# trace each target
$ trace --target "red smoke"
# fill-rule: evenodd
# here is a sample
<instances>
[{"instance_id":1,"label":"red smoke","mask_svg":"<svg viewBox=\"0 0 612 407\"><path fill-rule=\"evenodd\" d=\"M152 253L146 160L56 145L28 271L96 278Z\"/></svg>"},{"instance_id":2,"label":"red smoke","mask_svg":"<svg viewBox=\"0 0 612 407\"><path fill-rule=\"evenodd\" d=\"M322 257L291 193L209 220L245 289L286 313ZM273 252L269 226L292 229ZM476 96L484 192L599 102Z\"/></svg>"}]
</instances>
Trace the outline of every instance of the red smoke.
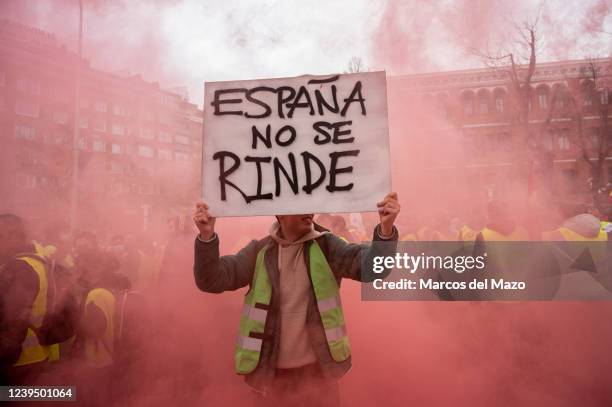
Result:
<instances>
[{"instance_id":1,"label":"red smoke","mask_svg":"<svg viewBox=\"0 0 612 407\"><path fill-rule=\"evenodd\" d=\"M612 406L612 394L609 383L612 372L609 346L612 341L612 303L478 303L360 302L359 284L345 280L342 291L353 352L353 368L341 382L343 406L391 405L524 406ZM147 350L145 368L134 373L142 387L126 404L134 406L163 405L241 405L253 395L232 369L234 343L245 289L220 295L205 294L196 290L191 269L194 233L180 238L182 250L168 270L172 282L149 294L154 332L142 339ZM493 46L509 37L509 16L520 21L525 15L525 2L482 1L434 2L388 0L371 38L371 54L365 57L367 65L400 74L479 66L480 61L470 58L469 48ZM471 178L454 174L444 176L414 168L465 162L473 152L466 148L460 131L443 139L423 135L423 127L449 125L431 106L409 96L390 79L388 92L393 182L403 207L399 223L401 235L442 217L460 217L482 227L487 196L472 187ZM150 80L179 85L204 82L199 72L191 72L191 77L182 77L166 59L170 47L180 46L163 34L159 10L183 4L179 0L143 2L83 0L90 11L85 20L85 56L98 68L129 71ZM576 57L576 53L596 49L606 53L604 28L610 12L609 2L601 0L581 10L578 29L571 25L571 36L567 36L559 22L558 5L546 4L541 12L542 30L549 35L543 59ZM42 3L5 0L0 8L5 17L58 33L73 48L76 41L77 2L66 0ZM218 219L217 224L223 254L232 254L251 240L264 237L273 218ZM107 217L110 225L121 230L126 220L104 211L94 217ZM522 197L527 185L520 185L508 193ZM252 40L237 27L243 42ZM582 48L577 50L573 40L580 37ZM592 42L585 44L584 35L589 34Z\"/></svg>"}]
</instances>

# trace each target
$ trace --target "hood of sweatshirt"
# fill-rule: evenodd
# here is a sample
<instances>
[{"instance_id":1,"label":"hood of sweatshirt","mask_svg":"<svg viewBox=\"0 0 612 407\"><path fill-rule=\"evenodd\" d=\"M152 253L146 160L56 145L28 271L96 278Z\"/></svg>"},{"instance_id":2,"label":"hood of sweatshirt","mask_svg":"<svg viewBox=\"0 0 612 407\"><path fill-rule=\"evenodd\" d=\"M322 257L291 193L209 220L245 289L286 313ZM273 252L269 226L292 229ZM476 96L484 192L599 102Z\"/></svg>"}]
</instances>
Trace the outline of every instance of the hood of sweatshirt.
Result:
<instances>
[{"instance_id":1,"label":"hood of sweatshirt","mask_svg":"<svg viewBox=\"0 0 612 407\"><path fill-rule=\"evenodd\" d=\"M311 231L307 233L303 236L297 240L292 242L286 239L280 235L280 225L278 222L274 222L269 231L270 237L280 245L285 247L295 245L302 244L308 241L313 240L324 234L329 232L324 230L322 231L316 230L314 222Z\"/></svg>"},{"instance_id":2,"label":"hood of sweatshirt","mask_svg":"<svg viewBox=\"0 0 612 407\"><path fill-rule=\"evenodd\" d=\"M568 219L561 225L583 236L591 238L597 237L599 233L600 229L600 222L598 218L593 215L589 214L581 214Z\"/></svg>"}]
</instances>

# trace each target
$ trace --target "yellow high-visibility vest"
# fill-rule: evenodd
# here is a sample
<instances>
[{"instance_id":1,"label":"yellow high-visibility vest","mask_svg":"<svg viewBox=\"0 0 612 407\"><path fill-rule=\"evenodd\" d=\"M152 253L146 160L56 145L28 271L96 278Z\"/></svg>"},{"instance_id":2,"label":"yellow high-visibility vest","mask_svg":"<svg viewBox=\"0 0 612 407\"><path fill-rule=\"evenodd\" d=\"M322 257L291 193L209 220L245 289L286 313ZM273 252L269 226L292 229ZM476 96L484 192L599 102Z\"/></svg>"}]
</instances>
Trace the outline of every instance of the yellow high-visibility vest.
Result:
<instances>
[{"instance_id":1,"label":"yellow high-visibility vest","mask_svg":"<svg viewBox=\"0 0 612 407\"><path fill-rule=\"evenodd\" d=\"M33 255L24 254L16 258L25 262L36 272L39 282L39 287L38 292L33 303L30 318L30 325L27 330L26 338L22 344L22 349L19 357L14 366L21 366L46 361L49 357L50 351L50 347L41 345L36 332L42 325L45 316L47 311L48 291L48 287L47 268L43 260Z\"/></svg>"},{"instance_id":2,"label":"yellow high-visibility vest","mask_svg":"<svg viewBox=\"0 0 612 407\"><path fill-rule=\"evenodd\" d=\"M85 305L86 309L89 304L94 304L104 313L106 324L104 334L99 338L85 338L84 342L85 356L85 362L88 366L98 368L109 366L113 363L114 337L114 326L116 299L113 293L106 289L102 288L97 288L90 291L86 298Z\"/></svg>"},{"instance_id":3,"label":"yellow high-visibility vest","mask_svg":"<svg viewBox=\"0 0 612 407\"><path fill-rule=\"evenodd\" d=\"M496 231L487 227L483 228L481 232L482 236L485 241L529 241L529 235L526 229L525 229L520 226L516 226L512 232L508 234L503 234Z\"/></svg>"},{"instance_id":4,"label":"yellow high-visibility vest","mask_svg":"<svg viewBox=\"0 0 612 407\"><path fill-rule=\"evenodd\" d=\"M474 241L479 231L472 229L466 225L464 225L460 230L459 235L459 239L465 242Z\"/></svg>"},{"instance_id":5,"label":"yellow high-visibility vest","mask_svg":"<svg viewBox=\"0 0 612 407\"><path fill-rule=\"evenodd\" d=\"M267 319L272 297L272 285L265 265L266 247L258 252L251 288L245 297L242 314L239 326L239 337L235 349L235 369L237 374L248 374L254 371L259 364ZM329 352L335 362L341 362L347 360L351 354L351 350L345 326L345 320L339 293L339 286L320 246L314 240L307 249L310 261L310 277L315 296L316 303L324 330Z\"/></svg>"},{"instance_id":6,"label":"yellow high-visibility vest","mask_svg":"<svg viewBox=\"0 0 612 407\"><path fill-rule=\"evenodd\" d=\"M415 234L410 233L401 237L400 241L418 241L418 240Z\"/></svg>"}]
</instances>

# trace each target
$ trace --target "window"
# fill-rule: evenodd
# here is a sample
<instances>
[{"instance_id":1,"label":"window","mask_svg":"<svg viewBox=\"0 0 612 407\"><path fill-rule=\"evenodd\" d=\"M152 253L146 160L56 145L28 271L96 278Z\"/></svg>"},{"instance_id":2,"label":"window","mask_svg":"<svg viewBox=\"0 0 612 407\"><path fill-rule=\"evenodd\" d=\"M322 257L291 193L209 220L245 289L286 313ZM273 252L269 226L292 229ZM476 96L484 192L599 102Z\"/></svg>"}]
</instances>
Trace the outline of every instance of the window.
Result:
<instances>
[{"instance_id":1,"label":"window","mask_svg":"<svg viewBox=\"0 0 612 407\"><path fill-rule=\"evenodd\" d=\"M154 155L154 151L151 147L142 145L139 145L138 148L138 154L143 157L153 157Z\"/></svg>"},{"instance_id":2,"label":"window","mask_svg":"<svg viewBox=\"0 0 612 407\"><path fill-rule=\"evenodd\" d=\"M53 176L40 176L37 181L38 185L44 188L52 188L57 189L59 185L58 180L58 178Z\"/></svg>"},{"instance_id":3,"label":"window","mask_svg":"<svg viewBox=\"0 0 612 407\"><path fill-rule=\"evenodd\" d=\"M538 93L538 97L539 105L540 109L547 109L548 107L548 94L543 91L541 91Z\"/></svg>"},{"instance_id":4,"label":"window","mask_svg":"<svg viewBox=\"0 0 612 407\"><path fill-rule=\"evenodd\" d=\"M111 173L115 174L119 174L122 173L122 169L123 169L122 165L120 162L112 161L110 167L110 169Z\"/></svg>"},{"instance_id":5,"label":"window","mask_svg":"<svg viewBox=\"0 0 612 407\"><path fill-rule=\"evenodd\" d=\"M154 189L153 184L147 183L145 184L141 184L140 187L140 191L139 189L140 194L147 195L153 195L154 193Z\"/></svg>"},{"instance_id":6,"label":"window","mask_svg":"<svg viewBox=\"0 0 612 407\"><path fill-rule=\"evenodd\" d=\"M81 98L80 101L80 105L81 109L85 109L89 108L89 103L90 103L88 99L86 98Z\"/></svg>"},{"instance_id":7,"label":"window","mask_svg":"<svg viewBox=\"0 0 612 407\"><path fill-rule=\"evenodd\" d=\"M440 112L442 117L447 118L450 116L450 113L448 101L448 95L445 93L438 93L435 97L435 107L438 112ZM184 129L188 129L188 126L185 121L181 121L180 124Z\"/></svg>"},{"instance_id":8,"label":"window","mask_svg":"<svg viewBox=\"0 0 612 407\"><path fill-rule=\"evenodd\" d=\"M589 143L592 148L599 148L601 140L601 139L598 128L590 128L592 129L588 129L589 139Z\"/></svg>"},{"instance_id":9,"label":"window","mask_svg":"<svg viewBox=\"0 0 612 407\"><path fill-rule=\"evenodd\" d=\"M27 79L23 77L18 77L20 78L17 78L16 86L19 91L21 91L26 92L28 88L27 81Z\"/></svg>"},{"instance_id":10,"label":"window","mask_svg":"<svg viewBox=\"0 0 612 407\"><path fill-rule=\"evenodd\" d=\"M125 116L127 115L127 111L125 107L121 105L114 105L113 108L113 114L120 116Z\"/></svg>"},{"instance_id":11,"label":"window","mask_svg":"<svg viewBox=\"0 0 612 407\"><path fill-rule=\"evenodd\" d=\"M188 161L189 159L189 155L185 153L179 152L175 152L175 159L178 161Z\"/></svg>"},{"instance_id":12,"label":"window","mask_svg":"<svg viewBox=\"0 0 612 407\"><path fill-rule=\"evenodd\" d=\"M69 97L67 93L63 91L64 90L60 88L56 88L52 90L52 96L53 100L57 101L63 104L64 104L68 103L69 99Z\"/></svg>"},{"instance_id":13,"label":"window","mask_svg":"<svg viewBox=\"0 0 612 407\"><path fill-rule=\"evenodd\" d=\"M552 131L550 131L543 135L543 144L544 148L548 151L552 151L553 149L553 141L554 135Z\"/></svg>"},{"instance_id":14,"label":"window","mask_svg":"<svg viewBox=\"0 0 612 407\"><path fill-rule=\"evenodd\" d=\"M563 178L565 182L568 187L573 187L576 181L576 171L572 169L566 169L561 172Z\"/></svg>"},{"instance_id":15,"label":"window","mask_svg":"<svg viewBox=\"0 0 612 407\"><path fill-rule=\"evenodd\" d=\"M32 189L36 188L37 183L36 182L36 178L35 176L30 174L18 173L16 176L16 183L18 187L29 189Z\"/></svg>"},{"instance_id":16,"label":"window","mask_svg":"<svg viewBox=\"0 0 612 407\"><path fill-rule=\"evenodd\" d=\"M558 133L557 138L558 146L559 150L570 150L571 144L568 132L565 130L563 130Z\"/></svg>"},{"instance_id":17,"label":"window","mask_svg":"<svg viewBox=\"0 0 612 407\"><path fill-rule=\"evenodd\" d=\"M143 138L148 139L152 139L154 138L154 134L153 130L146 128L140 130L140 137Z\"/></svg>"},{"instance_id":18,"label":"window","mask_svg":"<svg viewBox=\"0 0 612 407\"><path fill-rule=\"evenodd\" d=\"M119 124L113 124L112 129L112 134L117 135L124 135L125 133L125 128L123 125Z\"/></svg>"},{"instance_id":19,"label":"window","mask_svg":"<svg viewBox=\"0 0 612 407\"><path fill-rule=\"evenodd\" d=\"M158 158L164 160L172 160L172 152L168 150L159 149L158 152Z\"/></svg>"},{"instance_id":20,"label":"window","mask_svg":"<svg viewBox=\"0 0 612 407\"><path fill-rule=\"evenodd\" d=\"M153 165L148 165L144 164L143 166L138 168L138 173L139 175L152 176L154 175L154 169Z\"/></svg>"},{"instance_id":21,"label":"window","mask_svg":"<svg viewBox=\"0 0 612 407\"><path fill-rule=\"evenodd\" d=\"M468 93L464 93L462 102L463 106L463 110L465 115L472 115L474 111L473 108L473 96L471 92L466 92Z\"/></svg>"},{"instance_id":22,"label":"window","mask_svg":"<svg viewBox=\"0 0 612 407\"><path fill-rule=\"evenodd\" d=\"M77 144L78 148L78 149L82 150L86 149L87 145L87 142L86 137L80 137Z\"/></svg>"},{"instance_id":23,"label":"window","mask_svg":"<svg viewBox=\"0 0 612 407\"><path fill-rule=\"evenodd\" d=\"M59 145L60 144L68 144L68 136L64 134L58 133L56 133L53 140L55 144Z\"/></svg>"},{"instance_id":24,"label":"window","mask_svg":"<svg viewBox=\"0 0 612 407\"><path fill-rule=\"evenodd\" d=\"M563 109L565 106L565 93L563 88L559 87L557 87L555 96L555 100L556 108L559 109Z\"/></svg>"},{"instance_id":25,"label":"window","mask_svg":"<svg viewBox=\"0 0 612 407\"><path fill-rule=\"evenodd\" d=\"M30 92L37 95L40 94L41 88L40 83L37 81L33 80L29 82L30 88Z\"/></svg>"},{"instance_id":26,"label":"window","mask_svg":"<svg viewBox=\"0 0 612 407\"><path fill-rule=\"evenodd\" d=\"M482 114L487 114L489 110L488 107L488 98L486 93L484 93L479 95L478 99L479 113Z\"/></svg>"},{"instance_id":27,"label":"window","mask_svg":"<svg viewBox=\"0 0 612 407\"><path fill-rule=\"evenodd\" d=\"M96 101L95 104L95 110L101 112L106 112L107 110L107 106L106 102L100 101Z\"/></svg>"},{"instance_id":28,"label":"window","mask_svg":"<svg viewBox=\"0 0 612 407\"><path fill-rule=\"evenodd\" d=\"M116 143L112 143L111 148L111 153L114 154L121 154L121 145Z\"/></svg>"},{"instance_id":29,"label":"window","mask_svg":"<svg viewBox=\"0 0 612 407\"><path fill-rule=\"evenodd\" d=\"M114 182L109 185L109 192L117 194L120 194L122 191L122 183L120 182Z\"/></svg>"},{"instance_id":30,"label":"window","mask_svg":"<svg viewBox=\"0 0 612 407\"><path fill-rule=\"evenodd\" d=\"M190 144L190 141L188 137L180 135L176 135L178 136L175 136L175 142L178 143L188 145Z\"/></svg>"},{"instance_id":31,"label":"window","mask_svg":"<svg viewBox=\"0 0 612 407\"><path fill-rule=\"evenodd\" d=\"M98 121L94 121L94 130L102 132L105 132L106 130L106 122L101 120L96 120Z\"/></svg>"},{"instance_id":32,"label":"window","mask_svg":"<svg viewBox=\"0 0 612 407\"><path fill-rule=\"evenodd\" d=\"M80 128L88 128L89 124L88 118L80 118Z\"/></svg>"},{"instance_id":33,"label":"window","mask_svg":"<svg viewBox=\"0 0 612 407\"><path fill-rule=\"evenodd\" d=\"M504 111L504 100L502 95L497 95L495 99L495 108L498 113L503 113Z\"/></svg>"},{"instance_id":34,"label":"window","mask_svg":"<svg viewBox=\"0 0 612 407\"><path fill-rule=\"evenodd\" d=\"M607 105L609 102L609 92L607 88L603 88L600 92L600 104L603 105Z\"/></svg>"},{"instance_id":35,"label":"window","mask_svg":"<svg viewBox=\"0 0 612 407\"><path fill-rule=\"evenodd\" d=\"M64 112L54 112L53 116L53 120L55 123L62 124L67 124L68 122L68 113Z\"/></svg>"},{"instance_id":36,"label":"window","mask_svg":"<svg viewBox=\"0 0 612 407\"><path fill-rule=\"evenodd\" d=\"M33 94L40 94L40 84L38 81L34 80L30 80L27 78L23 77L19 77L17 80L17 88L19 91L32 93Z\"/></svg>"},{"instance_id":37,"label":"window","mask_svg":"<svg viewBox=\"0 0 612 407\"><path fill-rule=\"evenodd\" d=\"M591 106L593 103L593 99L594 87L593 82L589 81L587 81L582 84L581 92L582 90L583 105L586 106Z\"/></svg>"},{"instance_id":38,"label":"window","mask_svg":"<svg viewBox=\"0 0 612 407\"><path fill-rule=\"evenodd\" d=\"M20 139L33 140L36 138L36 129L32 127L24 126L20 125L16 125L15 128L15 137Z\"/></svg>"},{"instance_id":39,"label":"window","mask_svg":"<svg viewBox=\"0 0 612 407\"><path fill-rule=\"evenodd\" d=\"M168 143L172 143L173 140L171 135L169 133L165 132L160 132L159 135L159 140L162 142Z\"/></svg>"},{"instance_id":40,"label":"window","mask_svg":"<svg viewBox=\"0 0 612 407\"><path fill-rule=\"evenodd\" d=\"M501 151L511 151L512 147L512 139L510 134L505 132L503 133L499 133L496 138L497 144L497 149Z\"/></svg>"},{"instance_id":41,"label":"window","mask_svg":"<svg viewBox=\"0 0 612 407\"><path fill-rule=\"evenodd\" d=\"M15 106L15 113L22 116L32 117L39 118L39 105L34 102L23 100L17 100Z\"/></svg>"},{"instance_id":42,"label":"window","mask_svg":"<svg viewBox=\"0 0 612 407\"><path fill-rule=\"evenodd\" d=\"M103 141L99 140L94 140L93 143L92 147L94 151L99 152L105 152L105 144Z\"/></svg>"}]
</instances>

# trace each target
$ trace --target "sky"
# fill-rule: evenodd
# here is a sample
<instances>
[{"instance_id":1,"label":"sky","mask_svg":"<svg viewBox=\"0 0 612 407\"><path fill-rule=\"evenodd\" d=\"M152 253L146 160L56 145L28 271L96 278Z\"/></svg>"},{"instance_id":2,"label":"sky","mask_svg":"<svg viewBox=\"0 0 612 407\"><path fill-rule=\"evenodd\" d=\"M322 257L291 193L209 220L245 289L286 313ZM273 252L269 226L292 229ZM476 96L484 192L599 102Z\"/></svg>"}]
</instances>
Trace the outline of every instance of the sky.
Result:
<instances>
[{"instance_id":1,"label":"sky","mask_svg":"<svg viewBox=\"0 0 612 407\"><path fill-rule=\"evenodd\" d=\"M359 56L368 70L385 70L392 75L476 67L481 66L481 60L473 55L472 49L498 50L513 44L514 23L539 18L541 60L609 56L612 49L612 0L549 1L455 0L327 0L323 1L173 0L84 0L84 55L96 68L142 75L146 80L158 81L166 88L186 86L191 102L203 105L203 82L344 72L351 56ZM0 0L0 14L10 19L55 33L69 47L75 50L78 28L78 0Z\"/></svg>"}]
</instances>

